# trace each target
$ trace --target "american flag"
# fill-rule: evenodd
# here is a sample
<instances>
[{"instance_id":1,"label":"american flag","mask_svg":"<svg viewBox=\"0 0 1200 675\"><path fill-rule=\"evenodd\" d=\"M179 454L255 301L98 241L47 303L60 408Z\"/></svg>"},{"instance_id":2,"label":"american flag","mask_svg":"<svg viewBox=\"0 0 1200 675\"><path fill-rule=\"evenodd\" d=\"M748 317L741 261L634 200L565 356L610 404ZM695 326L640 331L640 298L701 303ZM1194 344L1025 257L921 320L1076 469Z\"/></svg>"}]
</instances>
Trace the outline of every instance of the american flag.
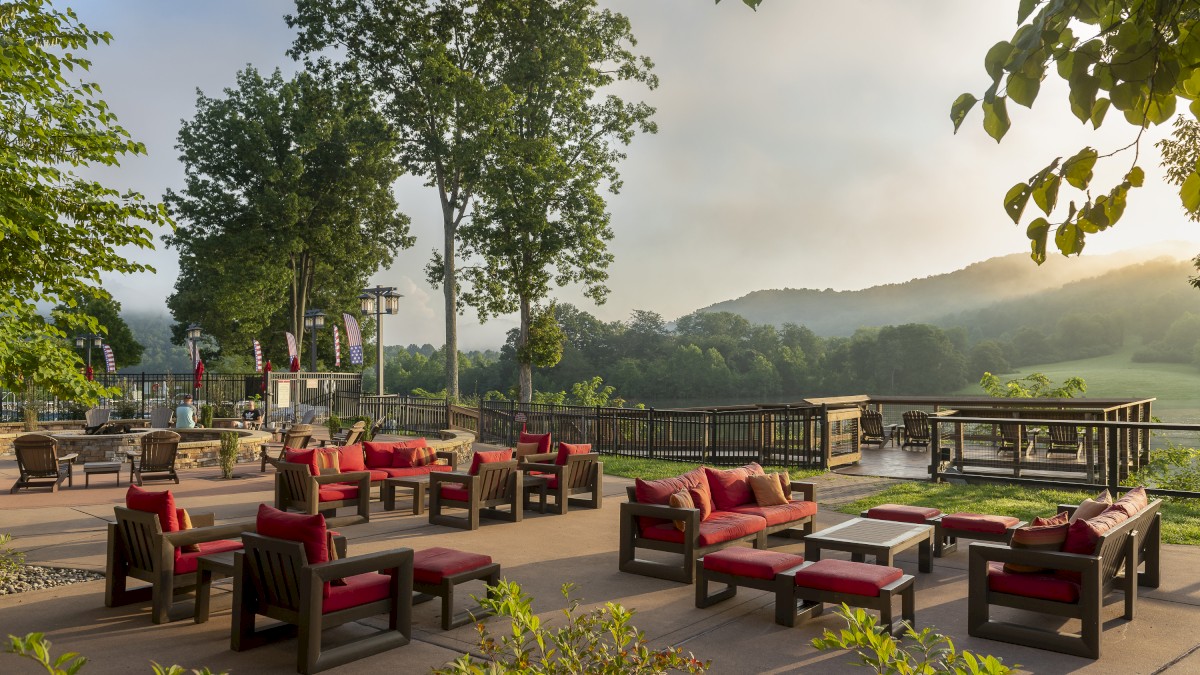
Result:
<instances>
[{"instance_id":1,"label":"american flag","mask_svg":"<svg viewBox=\"0 0 1200 675\"><path fill-rule=\"evenodd\" d=\"M263 358L261 346L258 340L254 339L252 344L255 362L255 372L262 371L263 367Z\"/></svg>"},{"instance_id":2,"label":"american flag","mask_svg":"<svg viewBox=\"0 0 1200 675\"><path fill-rule=\"evenodd\" d=\"M347 313L343 314L346 330L349 349L350 363L353 365L363 365L363 353L362 340L358 324L355 318Z\"/></svg>"},{"instance_id":3,"label":"american flag","mask_svg":"<svg viewBox=\"0 0 1200 675\"><path fill-rule=\"evenodd\" d=\"M333 336L333 340L335 356L335 367L341 367L340 344L340 333L337 325L332 326Z\"/></svg>"},{"instance_id":4,"label":"american flag","mask_svg":"<svg viewBox=\"0 0 1200 675\"><path fill-rule=\"evenodd\" d=\"M285 332L289 355L289 360L297 358L298 354L297 345L295 336L289 332Z\"/></svg>"},{"instance_id":5,"label":"american flag","mask_svg":"<svg viewBox=\"0 0 1200 675\"><path fill-rule=\"evenodd\" d=\"M115 358L112 348L107 344L103 344L102 349L104 354L106 365L106 372L111 373L116 373Z\"/></svg>"}]
</instances>

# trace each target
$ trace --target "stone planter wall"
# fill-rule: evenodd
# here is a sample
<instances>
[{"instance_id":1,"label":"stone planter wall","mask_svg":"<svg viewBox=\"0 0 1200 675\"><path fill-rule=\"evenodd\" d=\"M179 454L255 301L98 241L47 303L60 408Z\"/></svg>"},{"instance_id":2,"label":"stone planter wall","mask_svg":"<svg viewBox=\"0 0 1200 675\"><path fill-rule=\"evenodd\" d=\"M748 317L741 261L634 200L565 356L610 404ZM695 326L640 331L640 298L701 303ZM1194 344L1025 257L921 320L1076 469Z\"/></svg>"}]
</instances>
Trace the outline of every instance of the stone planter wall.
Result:
<instances>
[{"instance_id":1,"label":"stone planter wall","mask_svg":"<svg viewBox=\"0 0 1200 675\"><path fill-rule=\"evenodd\" d=\"M176 460L176 468L181 469L210 466L219 466L220 440L221 433L236 433L241 437L239 443L239 462L248 462L257 458L260 445L271 440L271 433L251 430L171 429L182 436ZM125 450L139 450L142 433L94 435L85 435L81 432L52 432L48 434L59 440L60 454L79 453L76 463L120 460L125 457ZM21 433L0 434L0 448L12 453L12 441Z\"/></svg>"}]
</instances>

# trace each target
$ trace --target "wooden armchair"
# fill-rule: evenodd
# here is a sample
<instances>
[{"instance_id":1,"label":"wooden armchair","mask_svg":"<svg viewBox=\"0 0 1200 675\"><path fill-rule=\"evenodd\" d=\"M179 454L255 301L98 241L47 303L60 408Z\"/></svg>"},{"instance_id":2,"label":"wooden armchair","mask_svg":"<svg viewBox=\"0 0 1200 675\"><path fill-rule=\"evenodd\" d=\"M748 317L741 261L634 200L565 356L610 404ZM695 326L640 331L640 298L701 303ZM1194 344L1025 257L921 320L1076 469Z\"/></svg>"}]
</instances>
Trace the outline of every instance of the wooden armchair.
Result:
<instances>
[{"instance_id":1,"label":"wooden armchair","mask_svg":"<svg viewBox=\"0 0 1200 675\"><path fill-rule=\"evenodd\" d=\"M601 508L603 495L603 464L598 453L574 454L564 457L551 452L551 454L529 455L523 458L520 467L523 472L534 472L546 476L548 494L553 496L556 514L567 514L569 503L596 509ZM591 495L586 499L573 499L570 495L585 494ZM565 463L558 462L565 459Z\"/></svg>"},{"instance_id":2,"label":"wooden armchair","mask_svg":"<svg viewBox=\"0 0 1200 675\"><path fill-rule=\"evenodd\" d=\"M520 522L523 516L523 477L516 460L480 459L484 455L510 456L508 452L485 453L477 452L469 472L435 472L430 474L429 497L429 523L474 530L478 528L481 515ZM467 510L466 517L453 517L442 514L445 508L462 508ZM494 508L508 504L509 510L504 512Z\"/></svg>"},{"instance_id":3,"label":"wooden armchair","mask_svg":"<svg viewBox=\"0 0 1200 675\"><path fill-rule=\"evenodd\" d=\"M361 522L368 522L370 515L369 503L371 474L368 470L315 476L311 474L310 465L281 461L275 464L277 471L275 478L275 507L283 511L291 509L311 515L320 513L329 518L335 516L338 508L350 506L355 507Z\"/></svg>"},{"instance_id":4,"label":"wooden armchair","mask_svg":"<svg viewBox=\"0 0 1200 675\"><path fill-rule=\"evenodd\" d=\"M72 462L78 457L77 453L58 455L57 442L53 437L43 434L25 434L14 439L13 444L17 459L19 475L17 480L10 490L10 494L16 493L19 489L35 487L50 487L52 492L57 492L60 484L66 479L69 486L73 486Z\"/></svg>"},{"instance_id":5,"label":"wooden armchair","mask_svg":"<svg viewBox=\"0 0 1200 675\"><path fill-rule=\"evenodd\" d=\"M1023 456L1033 455L1037 435L1036 431L1031 435L1026 433L1026 427L1020 423L1003 423L999 425L1000 439L996 449L997 454L1003 452L1021 452Z\"/></svg>"},{"instance_id":6,"label":"wooden armchair","mask_svg":"<svg viewBox=\"0 0 1200 675\"><path fill-rule=\"evenodd\" d=\"M105 584L105 606L114 607L151 600L151 619L156 625L184 617L181 612L171 612L176 596L194 589L198 582L196 570L198 556L240 549L242 543L228 539L253 530L255 525L252 520L215 526L213 514L190 514L193 529L164 533L158 514L116 506L115 511L116 522L108 524L107 556ZM148 582L149 586L129 590L127 585L130 578ZM195 544L201 549L197 552L182 552L181 547Z\"/></svg>"},{"instance_id":7,"label":"wooden armchair","mask_svg":"<svg viewBox=\"0 0 1200 675\"><path fill-rule=\"evenodd\" d=\"M406 548L309 564L304 543L247 533L244 538L245 550L234 555L234 604L230 648L239 652L278 640L298 637L297 671L304 674L315 673L408 644L411 638L411 611L413 592L413 551ZM380 615L387 614L388 629L333 648L322 649L322 632L325 628ZM254 628L257 614L285 623L260 630ZM346 585L329 587L329 581L344 578Z\"/></svg>"},{"instance_id":8,"label":"wooden armchair","mask_svg":"<svg viewBox=\"0 0 1200 675\"><path fill-rule=\"evenodd\" d=\"M904 427L904 437L901 447L918 446L929 447L931 440L931 432L927 413L919 410L910 410L903 413Z\"/></svg>"},{"instance_id":9,"label":"wooden armchair","mask_svg":"<svg viewBox=\"0 0 1200 675\"><path fill-rule=\"evenodd\" d=\"M861 440L861 444L874 444L882 447L886 440L883 425L883 419L881 413L875 410L864 410L860 418Z\"/></svg>"},{"instance_id":10,"label":"wooden armchair","mask_svg":"<svg viewBox=\"0 0 1200 675\"><path fill-rule=\"evenodd\" d=\"M1155 500L1128 519L1102 535L1093 555L1008 547L1002 544L972 543L969 548L968 632L971 636L1007 642L1095 659L1100 657L1104 599L1113 589L1124 593L1124 619L1134 620L1138 585L1157 587L1159 582L1160 500ZM990 619L990 609L994 605L1081 620L1081 633L1068 634ZM1011 573L1003 571L1002 562L1046 568L1046 573ZM1064 575L1063 571L1078 575L1078 582ZM1063 506L1061 510L1071 510L1075 507ZM1146 572L1138 571L1143 564Z\"/></svg>"},{"instance_id":11,"label":"wooden armchair","mask_svg":"<svg viewBox=\"0 0 1200 675\"><path fill-rule=\"evenodd\" d=\"M131 484L142 485L145 479L158 480L173 480L178 485L180 481L175 466L179 442L181 438L179 434L171 431L160 430L144 434L141 439L141 451L131 455L130 476Z\"/></svg>"},{"instance_id":12,"label":"wooden armchair","mask_svg":"<svg viewBox=\"0 0 1200 675\"><path fill-rule=\"evenodd\" d=\"M171 426L174 413L173 409L165 407L156 407L151 412L149 426L155 429L165 429Z\"/></svg>"},{"instance_id":13,"label":"wooden armchair","mask_svg":"<svg viewBox=\"0 0 1200 675\"><path fill-rule=\"evenodd\" d=\"M322 439L319 447L353 445L360 440L365 430L365 422L359 421L343 432L335 434L329 439Z\"/></svg>"},{"instance_id":14,"label":"wooden armchair","mask_svg":"<svg viewBox=\"0 0 1200 675\"><path fill-rule=\"evenodd\" d=\"M1048 429L1048 438L1045 452L1048 458L1051 453L1068 454L1074 455L1077 460L1083 453L1085 440L1084 435L1079 433L1078 427L1066 424L1049 424Z\"/></svg>"},{"instance_id":15,"label":"wooden armchair","mask_svg":"<svg viewBox=\"0 0 1200 675\"><path fill-rule=\"evenodd\" d=\"M261 465L260 472L265 472L267 463L277 464L282 461L283 453L286 448L295 449L305 449L310 441L313 431L311 425L305 424L297 424L291 426L284 434L282 443L263 443L260 448L261 458Z\"/></svg>"}]
</instances>

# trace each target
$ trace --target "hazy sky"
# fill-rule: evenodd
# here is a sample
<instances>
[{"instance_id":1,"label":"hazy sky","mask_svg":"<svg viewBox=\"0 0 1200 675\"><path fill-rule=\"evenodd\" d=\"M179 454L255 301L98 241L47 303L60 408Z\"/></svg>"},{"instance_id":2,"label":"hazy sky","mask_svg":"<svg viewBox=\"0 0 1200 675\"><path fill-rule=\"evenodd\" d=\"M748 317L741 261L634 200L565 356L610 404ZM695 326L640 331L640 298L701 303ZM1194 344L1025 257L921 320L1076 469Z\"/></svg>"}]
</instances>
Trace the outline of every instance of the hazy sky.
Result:
<instances>
[{"instance_id":1,"label":"hazy sky","mask_svg":"<svg viewBox=\"0 0 1200 675\"><path fill-rule=\"evenodd\" d=\"M757 13L732 0L601 0L601 4L630 16L639 52L653 59L661 84L656 91L625 90L657 107L658 135L636 137L621 168L625 189L609 199L614 234L609 301L598 308L572 288L557 295L606 320L626 319L634 309L654 310L670 321L703 306L770 287L855 289L947 272L992 256L1029 250L1023 227L1014 226L1000 208L1004 191L1060 155L1070 156L1089 143L1104 153L1129 143L1134 131L1114 111L1099 134L1081 126L1068 112L1065 86L1048 78L1032 111L1009 104L1014 127L1000 146L983 133L977 109L955 137L948 116L951 101L966 90L981 96L988 83L981 64L988 47L1014 32L1017 1L905 0L767 0ZM180 121L193 117L196 88L215 96L247 65L292 73L297 67L284 53L293 37L282 19L293 3L281 0L162 2L158 0L77 0L72 5L90 28L111 31L115 41L87 52L105 99L135 139L145 142L149 155L91 175L157 199L166 188L181 188L184 174L174 146ZM443 343L441 292L425 284L423 268L441 239L441 218L435 191L408 177L396 185L399 204L412 219L417 243L372 280L402 291L401 315L385 319L385 343ZM1115 230L1089 239L1087 252L1109 252L1166 239L1197 242L1197 226L1183 216L1175 190L1163 183L1152 143L1168 129L1155 129L1142 144L1147 186L1132 193L1127 213ZM106 279L106 285L126 309L163 309L178 272L175 251L133 252L159 273ZM471 312L460 318L460 348L498 347L515 320L504 317L481 325ZM1096 187L1106 191L1133 159L1127 152L1098 166ZM1064 188L1060 201L1082 198Z\"/></svg>"}]
</instances>

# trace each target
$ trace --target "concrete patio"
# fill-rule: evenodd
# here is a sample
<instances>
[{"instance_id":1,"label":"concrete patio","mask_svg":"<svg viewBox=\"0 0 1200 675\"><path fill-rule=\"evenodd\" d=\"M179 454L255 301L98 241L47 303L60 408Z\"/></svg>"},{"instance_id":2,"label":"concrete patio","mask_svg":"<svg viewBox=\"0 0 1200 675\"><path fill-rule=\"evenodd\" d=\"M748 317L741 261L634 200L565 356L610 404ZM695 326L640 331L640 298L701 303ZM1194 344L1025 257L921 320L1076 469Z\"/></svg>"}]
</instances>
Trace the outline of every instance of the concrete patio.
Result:
<instances>
[{"instance_id":1,"label":"concrete patio","mask_svg":"<svg viewBox=\"0 0 1200 675\"><path fill-rule=\"evenodd\" d=\"M846 672L855 661L850 654L818 652L808 643L824 629L840 629L844 623L830 612L812 622L790 630L773 624L772 599L765 592L742 589L735 598L702 611L694 608L692 586L622 573L617 570L618 509L630 480L608 477L603 510L573 509L566 517L528 513L521 524L487 520L474 532L429 525L425 516L412 516L402 496L395 512L386 512L374 501L371 523L340 530L349 538L351 554L403 547L445 546L489 554L503 566L503 575L532 595L542 619L555 623L564 604L558 590L563 582L574 581L585 608L613 600L637 611L633 622L656 645L678 645L712 662L714 673ZM1103 638L1104 658L1093 661L966 636L966 550L935 562L933 574L917 574L915 554L902 555L901 566L917 576L917 627L934 626L953 637L958 647L994 655L1033 673L1200 673L1200 574L1200 549L1182 546L1164 546L1163 587L1140 593L1137 619L1129 623L1119 618L1120 593L1113 595ZM47 633L56 655L71 650L89 657L83 673L149 673L150 661L239 673L294 673L296 642L292 640L238 654L229 650L229 583L218 584L213 600L214 618L200 626L187 619L158 627L150 623L147 606L103 607L103 580L0 597L0 634ZM94 477L90 489L77 485L53 495L44 490L6 494L17 475L12 455L0 457L0 533L10 533L30 563L104 571L105 523L127 490L127 471L118 488L111 475ZM194 512L214 511L219 521L252 517L258 504L272 500L272 473L259 473L257 464L239 464L239 480L222 481L216 468L182 471L182 484L152 483L150 489L172 489L179 504ZM477 634L472 626L440 631L438 602L414 606L413 644L329 672L426 672L476 648ZM846 520L828 504L875 488L878 480L830 476L819 480L819 529ZM39 665L0 653L0 673L39 673ZM328 641L366 629L353 624L327 633ZM802 543L788 543L779 550L802 553ZM498 634L507 632L503 620L489 620Z\"/></svg>"}]
</instances>

